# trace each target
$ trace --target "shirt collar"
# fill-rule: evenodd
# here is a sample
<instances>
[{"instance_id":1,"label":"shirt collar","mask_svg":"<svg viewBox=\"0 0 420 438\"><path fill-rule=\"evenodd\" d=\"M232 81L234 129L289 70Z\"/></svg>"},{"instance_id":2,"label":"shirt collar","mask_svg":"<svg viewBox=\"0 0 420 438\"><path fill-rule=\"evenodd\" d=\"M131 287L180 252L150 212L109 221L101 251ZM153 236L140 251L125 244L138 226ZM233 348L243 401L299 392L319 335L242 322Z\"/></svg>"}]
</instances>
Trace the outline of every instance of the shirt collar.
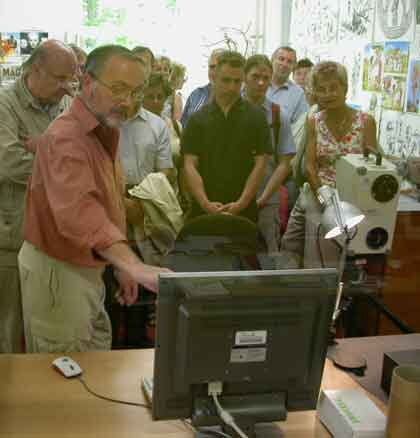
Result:
<instances>
[{"instance_id":1,"label":"shirt collar","mask_svg":"<svg viewBox=\"0 0 420 438\"><path fill-rule=\"evenodd\" d=\"M51 104L47 105L42 105L36 97L32 95L28 88L26 84L26 75L22 74L16 82L16 91L19 97L22 101L26 107L32 106L33 107L46 113L49 113L50 109L55 106Z\"/></svg>"},{"instance_id":2,"label":"shirt collar","mask_svg":"<svg viewBox=\"0 0 420 438\"><path fill-rule=\"evenodd\" d=\"M291 84L291 82L289 78L285 83L280 86L278 86L273 83L271 85L271 89L275 92L281 89L288 89Z\"/></svg>"},{"instance_id":3,"label":"shirt collar","mask_svg":"<svg viewBox=\"0 0 420 438\"><path fill-rule=\"evenodd\" d=\"M95 129L100 123L92 112L88 109L86 105L81 98L78 96L73 99L72 104L70 108L70 112L79 122L81 127L85 134L87 134Z\"/></svg>"},{"instance_id":4,"label":"shirt collar","mask_svg":"<svg viewBox=\"0 0 420 438\"><path fill-rule=\"evenodd\" d=\"M137 119L140 119L144 121L147 121L147 115L148 111L146 110L141 106L140 107L136 114L130 119L125 122L126 123L132 122L133 121Z\"/></svg>"},{"instance_id":5,"label":"shirt collar","mask_svg":"<svg viewBox=\"0 0 420 438\"><path fill-rule=\"evenodd\" d=\"M244 99L240 95L239 100L238 98L230 109L228 113L229 114L233 112L234 111L241 110L243 107L244 103ZM210 107L212 111L218 111L223 113L223 112L220 107L217 103L215 99L213 99L209 104Z\"/></svg>"}]
</instances>

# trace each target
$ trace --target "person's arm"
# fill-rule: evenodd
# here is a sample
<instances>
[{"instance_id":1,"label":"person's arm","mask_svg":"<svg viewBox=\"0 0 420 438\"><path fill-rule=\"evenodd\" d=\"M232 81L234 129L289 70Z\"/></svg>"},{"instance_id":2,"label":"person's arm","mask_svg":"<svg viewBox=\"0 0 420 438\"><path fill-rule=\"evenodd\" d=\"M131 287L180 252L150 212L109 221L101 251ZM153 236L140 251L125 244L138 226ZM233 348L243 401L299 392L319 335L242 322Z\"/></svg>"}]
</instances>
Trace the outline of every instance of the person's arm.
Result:
<instances>
[{"instance_id":1,"label":"person's arm","mask_svg":"<svg viewBox=\"0 0 420 438\"><path fill-rule=\"evenodd\" d=\"M0 102L0 166L2 177L16 184L26 186L28 180L32 170L34 154L25 147L25 142L29 134L19 123L15 115L7 103L7 101Z\"/></svg>"},{"instance_id":2,"label":"person's arm","mask_svg":"<svg viewBox=\"0 0 420 438\"><path fill-rule=\"evenodd\" d=\"M186 103L184 107L180 121L183 129L185 129L188 121L191 115L192 110L191 108L193 103L194 95L194 90L187 99Z\"/></svg>"},{"instance_id":3,"label":"person's arm","mask_svg":"<svg viewBox=\"0 0 420 438\"><path fill-rule=\"evenodd\" d=\"M278 191L290 173L291 171L291 165L290 163L294 155L290 154L291 155L285 155L281 157L281 160L268 182L262 194L257 200L257 204L259 208L264 207L273 194Z\"/></svg>"},{"instance_id":4,"label":"person's arm","mask_svg":"<svg viewBox=\"0 0 420 438\"><path fill-rule=\"evenodd\" d=\"M52 208L52 213L59 233L74 245L84 251L89 250L93 257L101 257L129 275L132 279L150 289L156 292L158 285L158 273L164 271L141 263L133 251L129 248L123 233L112 221L100 201L101 195L98 188L84 148L78 147L73 138L56 139L52 137L46 137L46 143L45 147L38 149L35 168L33 176L33 184L37 184L37 179L42 171L48 203Z\"/></svg>"},{"instance_id":5,"label":"person's arm","mask_svg":"<svg viewBox=\"0 0 420 438\"><path fill-rule=\"evenodd\" d=\"M128 274L135 282L140 284L154 292L158 292L159 273L170 272L168 269L144 264L139 259L125 242L114 242L113 244L106 248L97 251L99 255L109 262L119 270L124 273Z\"/></svg>"},{"instance_id":6,"label":"person's arm","mask_svg":"<svg viewBox=\"0 0 420 438\"><path fill-rule=\"evenodd\" d=\"M261 208L267 203L274 193L278 191L290 173L291 171L291 161L296 153L296 148L291 126L290 122L283 112L280 107L280 121L279 140L276 146L277 150L277 154L280 158L278 165L266 185L262 194L257 200L258 207Z\"/></svg>"},{"instance_id":7,"label":"person's arm","mask_svg":"<svg viewBox=\"0 0 420 438\"><path fill-rule=\"evenodd\" d=\"M177 121L180 121L182 116L182 112L183 106L182 97L178 92L177 94L175 90L173 106L173 111L172 118Z\"/></svg>"},{"instance_id":8,"label":"person's arm","mask_svg":"<svg viewBox=\"0 0 420 438\"><path fill-rule=\"evenodd\" d=\"M201 176L197 170L199 157L191 154L184 154L184 165L183 169L186 182L190 192L195 199L204 211L206 211L209 213L219 213L224 204L217 202L210 202L205 191L204 184Z\"/></svg>"},{"instance_id":9,"label":"person's arm","mask_svg":"<svg viewBox=\"0 0 420 438\"><path fill-rule=\"evenodd\" d=\"M157 152L156 161L156 171L163 173L167 178L171 184L174 184L176 175L173 162L171 145L169 129L165 121L159 119L160 124L159 126L159 130L157 133L157 143L156 148Z\"/></svg>"},{"instance_id":10,"label":"person's arm","mask_svg":"<svg viewBox=\"0 0 420 438\"><path fill-rule=\"evenodd\" d=\"M318 174L317 155L317 149L315 127L315 121L311 116L307 121L307 135L305 151L305 167L307 180L311 187L312 191L316 194L318 189L322 185Z\"/></svg>"},{"instance_id":11,"label":"person's arm","mask_svg":"<svg viewBox=\"0 0 420 438\"><path fill-rule=\"evenodd\" d=\"M363 128L363 149L366 149L371 152L375 152L378 151L378 147L376 133L376 123L374 118L370 114L366 114L366 120L365 124Z\"/></svg>"},{"instance_id":12,"label":"person's arm","mask_svg":"<svg viewBox=\"0 0 420 438\"><path fill-rule=\"evenodd\" d=\"M255 164L247 180L244 188L239 199L237 201L226 204L223 208L222 212L237 215L243 210L248 207L251 201L255 198L257 191L260 186L265 174L268 159L268 155L264 154L255 157Z\"/></svg>"},{"instance_id":13,"label":"person's arm","mask_svg":"<svg viewBox=\"0 0 420 438\"><path fill-rule=\"evenodd\" d=\"M300 97L298 99L297 104L291 118L291 123L294 124L298 120L301 115L309 111L309 106L306 100L305 95L303 89L300 89L301 93Z\"/></svg>"}]
</instances>

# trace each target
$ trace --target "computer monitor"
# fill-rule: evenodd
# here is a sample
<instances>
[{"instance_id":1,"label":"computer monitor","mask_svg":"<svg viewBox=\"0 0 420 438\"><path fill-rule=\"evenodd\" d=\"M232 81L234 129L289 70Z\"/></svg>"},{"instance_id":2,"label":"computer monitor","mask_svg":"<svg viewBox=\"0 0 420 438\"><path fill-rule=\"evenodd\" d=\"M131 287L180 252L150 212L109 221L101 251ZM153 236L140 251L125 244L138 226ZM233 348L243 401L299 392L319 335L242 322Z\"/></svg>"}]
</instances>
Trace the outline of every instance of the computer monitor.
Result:
<instances>
[{"instance_id":1,"label":"computer monitor","mask_svg":"<svg viewBox=\"0 0 420 438\"><path fill-rule=\"evenodd\" d=\"M232 414L237 424L248 431L248 436L253 436L255 424L285 420L288 411L308 410L316 407L321 382L337 288L337 271L332 269L170 273L161 275L157 305L157 329L155 351L152 415L155 420L190 418L195 427L222 425L213 400L208 393L208 382L221 382L222 391L218 398L220 405Z\"/></svg>"}]
</instances>

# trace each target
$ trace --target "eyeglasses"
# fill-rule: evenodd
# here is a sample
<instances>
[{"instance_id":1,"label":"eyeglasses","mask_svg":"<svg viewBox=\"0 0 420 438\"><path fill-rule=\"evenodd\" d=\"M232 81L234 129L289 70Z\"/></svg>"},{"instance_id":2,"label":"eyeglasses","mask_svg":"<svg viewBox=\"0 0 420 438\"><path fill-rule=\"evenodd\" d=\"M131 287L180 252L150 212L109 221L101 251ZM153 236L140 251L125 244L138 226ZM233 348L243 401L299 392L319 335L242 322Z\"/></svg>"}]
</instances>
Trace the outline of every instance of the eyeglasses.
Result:
<instances>
[{"instance_id":1,"label":"eyeglasses","mask_svg":"<svg viewBox=\"0 0 420 438\"><path fill-rule=\"evenodd\" d=\"M130 89L124 86L120 85L112 85L108 84L95 75L90 72L89 74L98 82L102 85L106 87L111 93L113 100L120 101L124 101L129 97L133 100L141 100L144 96L144 85L141 86L135 89Z\"/></svg>"}]
</instances>

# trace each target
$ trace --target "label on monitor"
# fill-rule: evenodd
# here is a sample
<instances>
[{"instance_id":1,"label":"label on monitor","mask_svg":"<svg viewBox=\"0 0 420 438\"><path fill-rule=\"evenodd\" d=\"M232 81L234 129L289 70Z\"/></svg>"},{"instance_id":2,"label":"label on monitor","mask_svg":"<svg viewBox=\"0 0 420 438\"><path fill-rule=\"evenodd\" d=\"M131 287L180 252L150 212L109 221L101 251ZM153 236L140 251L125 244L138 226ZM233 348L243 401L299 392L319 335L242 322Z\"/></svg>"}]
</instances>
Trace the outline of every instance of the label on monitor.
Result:
<instances>
[{"instance_id":1,"label":"label on monitor","mask_svg":"<svg viewBox=\"0 0 420 438\"><path fill-rule=\"evenodd\" d=\"M249 348L235 348L231 350L230 362L235 363L261 362L264 362L266 359L267 348L253 348L247 347Z\"/></svg>"},{"instance_id":2,"label":"label on monitor","mask_svg":"<svg viewBox=\"0 0 420 438\"><path fill-rule=\"evenodd\" d=\"M266 345L267 337L267 330L258 330L256 331L241 331L235 333L235 346L241 346L248 345L246 346L259 345Z\"/></svg>"}]
</instances>

